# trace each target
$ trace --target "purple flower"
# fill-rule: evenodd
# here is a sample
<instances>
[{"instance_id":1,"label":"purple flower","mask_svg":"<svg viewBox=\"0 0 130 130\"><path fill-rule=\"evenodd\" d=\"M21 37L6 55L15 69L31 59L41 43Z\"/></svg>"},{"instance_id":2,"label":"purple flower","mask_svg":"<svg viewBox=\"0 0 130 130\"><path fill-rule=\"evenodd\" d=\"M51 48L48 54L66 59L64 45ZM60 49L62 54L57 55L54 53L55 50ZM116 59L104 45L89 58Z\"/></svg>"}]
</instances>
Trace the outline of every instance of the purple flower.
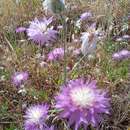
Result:
<instances>
[{"instance_id":1,"label":"purple flower","mask_svg":"<svg viewBox=\"0 0 130 130\"><path fill-rule=\"evenodd\" d=\"M24 126L25 130L43 130L43 128L47 127L45 123L45 122L47 118L48 110L48 106L46 105L41 104L43 105L35 105L28 108L26 112L26 115L24 116L25 118ZM47 130L49 130L48 128Z\"/></svg>"},{"instance_id":2,"label":"purple flower","mask_svg":"<svg viewBox=\"0 0 130 130\"><path fill-rule=\"evenodd\" d=\"M50 25L52 21L52 17L48 19L44 18L44 19L40 21L39 21L36 17L34 21L32 21L28 29L27 30L27 34L29 38L30 39L37 43L38 44L43 45L47 44L51 42L54 42L56 40L57 36L57 34L58 32L51 27L48 26Z\"/></svg>"},{"instance_id":3,"label":"purple flower","mask_svg":"<svg viewBox=\"0 0 130 130\"><path fill-rule=\"evenodd\" d=\"M122 36L114 36L113 39L118 42L129 41L130 39L130 35L124 35Z\"/></svg>"},{"instance_id":4,"label":"purple flower","mask_svg":"<svg viewBox=\"0 0 130 130\"><path fill-rule=\"evenodd\" d=\"M49 129L49 127L44 130L54 130L54 126L51 126Z\"/></svg>"},{"instance_id":5,"label":"purple flower","mask_svg":"<svg viewBox=\"0 0 130 130\"><path fill-rule=\"evenodd\" d=\"M102 119L101 114L104 113L109 114L109 110L108 112L110 106L109 102L109 98L107 98L107 93L102 91L102 90L97 89L96 82L95 80L91 81L89 80L85 81L84 79L77 79L75 80L70 80L67 84L62 87L63 88L61 92L56 98L56 108L61 111L60 117L69 119L69 125L71 125L75 124L75 130L77 130L81 125L82 124L87 127L87 125L92 124L95 128L101 120Z\"/></svg>"},{"instance_id":6,"label":"purple flower","mask_svg":"<svg viewBox=\"0 0 130 130\"><path fill-rule=\"evenodd\" d=\"M16 33L19 33L27 31L26 30L26 28L24 27L20 27L16 28Z\"/></svg>"},{"instance_id":7,"label":"purple flower","mask_svg":"<svg viewBox=\"0 0 130 130\"><path fill-rule=\"evenodd\" d=\"M51 51L48 55L48 60L51 61L58 60L62 58L63 58L64 54L64 48L55 48L55 49Z\"/></svg>"},{"instance_id":8,"label":"purple flower","mask_svg":"<svg viewBox=\"0 0 130 130\"><path fill-rule=\"evenodd\" d=\"M130 35L124 35L121 37L125 40L130 40Z\"/></svg>"},{"instance_id":9,"label":"purple flower","mask_svg":"<svg viewBox=\"0 0 130 130\"><path fill-rule=\"evenodd\" d=\"M120 53L114 53L112 56L113 59L115 60L119 60L121 58L119 54Z\"/></svg>"},{"instance_id":10,"label":"purple flower","mask_svg":"<svg viewBox=\"0 0 130 130\"><path fill-rule=\"evenodd\" d=\"M123 38L121 37L119 37L115 39L117 40L115 41L119 42L123 41Z\"/></svg>"},{"instance_id":11,"label":"purple flower","mask_svg":"<svg viewBox=\"0 0 130 130\"><path fill-rule=\"evenodd\" d=\"M14 75L12 77L12 83L17 86L20 86L23 82L27 80L29 76L28 73L29 72L24 71L26 72L18 72L14 73Z\"/></svg>"},{"instance_id":12,"label":"purple flower","mask_svg":"<svg viewBox=\"0 0 130 130\"><path fill-rule=\"evenodd\" d=\"M130 58L130 51L124 49L120 51L113 54L112 57L114 60L122 60L123 59Z\"/></svg>"},{"instance_id":13,"label":"purple flower","mask_svg":"<svg viewBox=\"0 0 130 130\"><path fill-rule=\"evenodd\" d=\"M85 21L83 20L87 20L92 17L92 13L90 12L84 12L82 15L81 13L80 20Z\"/></svg>"},{"instance_id":14,"label":"purple flower","mask_svg":"<svg viewBox=\"0 0 130 130\"><path fill-rule=\"evenodd\" d=\"M128 21L130 18L130 12L128 15Z\"/></svg>"}]
</instances>

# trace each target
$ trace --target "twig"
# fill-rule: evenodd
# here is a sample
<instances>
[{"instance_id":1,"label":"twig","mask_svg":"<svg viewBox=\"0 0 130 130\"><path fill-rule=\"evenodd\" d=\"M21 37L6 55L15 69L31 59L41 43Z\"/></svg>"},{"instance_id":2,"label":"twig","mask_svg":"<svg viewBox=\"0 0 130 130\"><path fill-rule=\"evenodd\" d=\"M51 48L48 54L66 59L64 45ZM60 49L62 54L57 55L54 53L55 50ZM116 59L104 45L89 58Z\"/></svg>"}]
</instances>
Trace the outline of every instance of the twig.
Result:
<instances>
[{"instance_id":1,"label":"twig","mask_svg":"<svg viewBox=\"0 0 130 130\"><path fill-rule=\"evenodd\" d=\"M14 48L13 47L9 41L6 36L4 36L7 43L11 51L15 52Z\"/></svg>"},{"instance_id":2,"label":"twig","mask_svg":"<svg viewBox=\"0 0 130 130\"><path fill-rule=\"evenodd\" d=\"M4 36L4 37L10 49L15 55L15 56L17 60L17 55L13 47L5 35Z\"/></svg>"},{"instance_id":3,"label":"twig","mask_svg":"<svg viewBox=\"0 0 130 130\"><path fill-rule=\"evenodd\" d=\"M9 124L13 123L17 124L20 123L15 121L15 122L4 121L6 122L0 122L0 124Z\"/></svg>"},{"instance_id":4,"label":"twig","mask_svg":"<svg viewBox=\"0 0 130 130\"><path fill-rule=\"evenodd\" d=\"M76 63L75 64L72 69L71 72L71 74L74 70L80 63L87 55L87 54L83 56L82 56L78 62Z\"/></svg>"}]
</instances>

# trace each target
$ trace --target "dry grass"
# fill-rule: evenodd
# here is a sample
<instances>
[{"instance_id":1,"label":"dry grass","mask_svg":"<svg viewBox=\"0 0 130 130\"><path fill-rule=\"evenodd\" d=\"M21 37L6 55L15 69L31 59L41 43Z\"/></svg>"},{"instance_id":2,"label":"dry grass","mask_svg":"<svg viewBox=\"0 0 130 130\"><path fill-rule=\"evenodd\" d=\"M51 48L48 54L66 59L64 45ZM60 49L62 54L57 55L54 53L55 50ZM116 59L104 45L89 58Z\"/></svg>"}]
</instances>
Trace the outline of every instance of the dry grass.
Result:
<instances>
[{"instance_id":1,"label":"dry grass","mask_svg":"<svg viewBox=\"0 0 130 130\"><path fill-rule=\"evenodd\" d=\"M86 1L84 0L74 0L68 3L71 5L72 7L72 5L77 6L75 11L78 10L80 10L80 12L77 11L77 15L80 14L81 11L92 10L92 11L96 17L101 16L103 17L98 18L103 26L106 26L107 23L108 29L111 24L112 24L113 20L117 22L123 18L128 12L128 11L130 8L130 4L129 0L116 0L112 1L104 0L96 0L93 2L91 2L91 0ZM43 15L45 13L43 12L41 4L42 4L40 0L21 0L21 2L20 4L16 4L15 0L1 0L0 3L1 1L0 5L2 5L0 8L0 13L1 17L0 26L2 27L9 26L13 27L12 26L16 27L17 24L21 24L27 20L33 17L35 17L39 15Z\"/></svg>"}]
</instances>

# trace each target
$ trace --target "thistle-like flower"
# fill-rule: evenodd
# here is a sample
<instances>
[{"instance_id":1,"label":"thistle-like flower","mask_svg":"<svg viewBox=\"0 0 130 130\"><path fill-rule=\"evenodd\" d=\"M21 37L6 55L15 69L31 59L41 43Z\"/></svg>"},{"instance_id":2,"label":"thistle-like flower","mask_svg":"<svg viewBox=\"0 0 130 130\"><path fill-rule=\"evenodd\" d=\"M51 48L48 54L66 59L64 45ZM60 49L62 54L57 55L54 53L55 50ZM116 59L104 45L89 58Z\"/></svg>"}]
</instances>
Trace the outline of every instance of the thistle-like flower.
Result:
<instances>
[{"instance_id":1,"label":"thistle-like flower","mask_svg":"<svg viewBox=\"0 0 130 130\"><path fill-rule=\"evenodd\" d=\"M66 85L62 86L62 90L60 94L56 97L56 108L61 111L60 118L67 118L69 121L69 125L74 125L75 123L75 130L79 130L78 129L81 125L81 124L86 127L85 128L90 124L95 127L96 127L103 117L100 115L104 113L109 114L109 106L110 108L109 102L109 98L107 97L107 93L99 89L97 89L96 82L95 80L91 81L87 80L86 82L84 79L75 79L77 80L72 80L67 83Z\"/></svg>"},{"instance_id":2,"label":"thistle-like flower","mask_svg":"<svg viewBox=\"0 0 130 130\"><path fill-rule=\"evenodd\" d=\"M44 19L39 21L36 17L35 20L31 22L31 23L28 29L27 30L27 34L29 38L30 39L37 43L38 44L43 45L47 44L51 42L54 42L55 41L57 37L57 33L59 33L55 30L52 30L54 29L48 26L50 25L52 21L52 17L48 19L44 18Z\"/></svg>"},{"instance_id":3,"label":"thistle-like flower","mask_svg":"<svg viewBox=\"0 0 130 130\"><path fill-rule=\"evenodd\" d=\"M112 57L114 60L120 60L130 58L130 51L129 51L125 49L122 50L113 54Z\"/></svg>"},{"instance_id":4,"label":"thistle-like flower","mask_svg":"<svg viewBox=\"0 0 130 130\"><path fill-rule=\"evenodd\" d=\"M55 48L55 49L51 51L48 55L48 60L51 61L62 59L64 55L64 48Z\"/></svg>"},{"instance_id":5,"label":"thistle-like flower","mask_svg":"<svg viewBox=\"0 0 130 130\"><path fill-rule=\"evenodd\" d=\"M28 78L29 77L28 72L24 71L26 72L17 72L13 74L12 79L12 83L17 86L19 86L23 84Z\"/></svg>"},{"instance_id":6,"label":"thistle-like flower","mask_svg":"<svg viewBox=\"0 0 130 130\"><path fill-rule=\"evenodd\" d=\"M95 51L98 39L98 35L97 37L98 31L96 31L93 27L91 28L90 28L88 32L86 32L82 33L81 40L82 41L81 50L82 54L85 55L93 53Z\"/></svg>"},{"instance_id":7,"label":"thistle-like flower","mask_svg":"<svg viewBox=\"0 0 130 130\"><path fill-rule=\"evenodd\" d=\"M92 17L92 13L90 12L83 12L85 13L81 14L80 19L82 21L87 20Z\"/></svg>"},{"instance_id":8,"label":"thistle-like flower","mask_svg":"<svg viewBox=\"0 0 130 130\"><path fill-rule=\"evenodd\" d=\"M65 0L45 0L43 3L43 7L46 12L47 10L57 14L58 13L62 13L60 12L64 11L65 7Z\"/></svg>"},{"instance_id":9,"label":"thistle-like flower","mask_svg":"<svg viewBox=\"0 0 130 130\"><path fill-rule=\"evenodd\" d=\"M28 108L26 112L26 115L24 116L25 118L24 126L25 130L42 130L46 128L46 127L48 128L45 123L45 122L47 118L48 111L48 107L49 106L45 105L41 104L43 105L35 105Z\"/></svg>"}]
</instances>

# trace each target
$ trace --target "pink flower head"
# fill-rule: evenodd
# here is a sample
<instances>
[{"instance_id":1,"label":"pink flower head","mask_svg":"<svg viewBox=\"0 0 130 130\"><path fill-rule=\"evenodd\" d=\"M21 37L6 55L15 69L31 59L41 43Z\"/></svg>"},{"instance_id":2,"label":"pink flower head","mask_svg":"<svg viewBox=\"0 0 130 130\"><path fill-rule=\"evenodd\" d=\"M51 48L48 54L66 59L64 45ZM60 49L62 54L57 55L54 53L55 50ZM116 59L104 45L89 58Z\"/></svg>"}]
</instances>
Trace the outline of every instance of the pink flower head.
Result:
<instances>
[{"instance_id":1,"label":"pink flower head","mask_svg":"<svg viewBox=\"0 0 130 130\"><path fill-rule=\"evenodd\" d=\"M17 86L20 86L23 82L24 84L24 80L25 82L28 78L29 77L28 72L24 71L26 72L18 72L14 73L14 75L12 77L12 83Z\"/></svg>"},{"instance_id":2,"label":"pink flower head","mask_svg":"<svg viewBox=\"0 0 130 130\"><path fill-rule=\"evenodd\" d=\"M26 28L24 27L20 27L16 28L16 33L19 33L27 31L26 30Z\"/></svg>"},{"instance_id":3,"label":"pink flower head","mask_svg":"<svg viewBox=\"0 0 130 130\"><path fill-rule=\"evenodd\" d=\"M91 81L87 80L88 81L84 81L84 79L77 79L75 80L70 80L66 85L62 86L62 89L60 93L56 98L56 108L61 111L60 116L60 118L66 118L69 120L69 124L71 125L75 124L75 130L79 130L78 129L81 125L82 124L87 127L87 125L91 124L92 125L96 127L103 117L100 115L104 113L109 114L109 109L110 105L109 103L109 99L107 96L106 92L103 91L99 89L97 89L96 82L95 80Z\"/></svg>"},{"instance_id":4,"label":"pink flower head","mask_svg":"<svg viewBox=\"0 0 130 130\"><path fill-rule=\"evenodd\" d=\"M113 39L118 42L129 41L130 39L130 35L124 35L122 36L114 36Z\"/></svg>"},{"instance_id":5,"label":"pink flower head","mask_svg":"<svg viewBox=\"0 0 130 130\"><path fill-rule=\"evenodd\" d=\"M112 57L114 60L120 60L130 58L130 51L129 51L125 49L122 50L113 54Z\"/></svg>"},{"instance_id":6,"label":"pink flower head","mask_svg":"<svg viewBox=\"0 0 130 130\"><path fill-rule=\"evenodd\" d=\"M51 128L48 127L44 130L54 130L54 126L49 127Z\"/></svg>"},{"instance_id":7,"label":"pink flower head","mask_svg":"<svg viewBox=\"0 0 130 130\"><path fill-rule=\"evenodd\" d=\"M27 30L27 34L29 38L30 39L37 43L38 44L43 45L47 44L51 42L54 42L57 38L57 34L58 32L52 28L50 27L49 27L52 22L52 17L48 19L44 18L43 20L38 20L37 18L33 19L35 20L31 22L29 28Z\"/></svg>"},{"instance_id":8,"label":"pink flower head","mask_svg":"<svg viewBox=\"0 0 130 130\"><path fill-rule=\"evenodd\" d=\"M130 35L124 35L121 37L125 40L130 40Z\"/></svg>"},{"instance_id":9,"label":"pink flower head","mask_svg":"<svg viewBox=\"0 0 130 130\"><path fill-rule=\"evenodd\" d=\"M46 105L41 104L43 105L35 105L28 108L24 117L25 119L24 126L25 130L43 130L43 128L47 127L45 123L45 122L47 118L48 110L48 106ZM49 130L48 128L47 130Z\"/></svg>"},{"instance_id":10,"label":"pink flower head","mask_svg":"<svg viewBox=\"0 0 130 130\"><path fill-rule=\"evenodd\" d=\"M120 59L120 54L118 53L114 53L112 56L112 58L116 60L116 59Z\"/></svg>"},{"instance_id":11,"label":"pink flower head","mask_svg":"<svg viewBox=\"0 0 130 130\"><path fill-rule=\"evenodd\" d=\"M87 20L92 17L92 13L90 12L84 12L82 15L81 13L80 20L85 21L83 20Z\"/></svg>"},{"instance_id":12,"label":"pink flower head","mask_svg":"<svg viewBox=\"0 0 130 130\"><path fill-rule=\"evenodd\" d=\"M123 41L123 38L121 37L119 37L115 39L117 40L115 41L119 42Z\"/></svg>"},{"instance_id":13,"label":"pink flower head","mask_svg":"<svg viewBox=\"0 0 130 130\"><path fill-rule=\"evenodd\" d=\"M64 55L64 48L55 48L55 49L51 51L48 55L48 60L51 61L62 59Z\"/></svg>"}]
</instances>

